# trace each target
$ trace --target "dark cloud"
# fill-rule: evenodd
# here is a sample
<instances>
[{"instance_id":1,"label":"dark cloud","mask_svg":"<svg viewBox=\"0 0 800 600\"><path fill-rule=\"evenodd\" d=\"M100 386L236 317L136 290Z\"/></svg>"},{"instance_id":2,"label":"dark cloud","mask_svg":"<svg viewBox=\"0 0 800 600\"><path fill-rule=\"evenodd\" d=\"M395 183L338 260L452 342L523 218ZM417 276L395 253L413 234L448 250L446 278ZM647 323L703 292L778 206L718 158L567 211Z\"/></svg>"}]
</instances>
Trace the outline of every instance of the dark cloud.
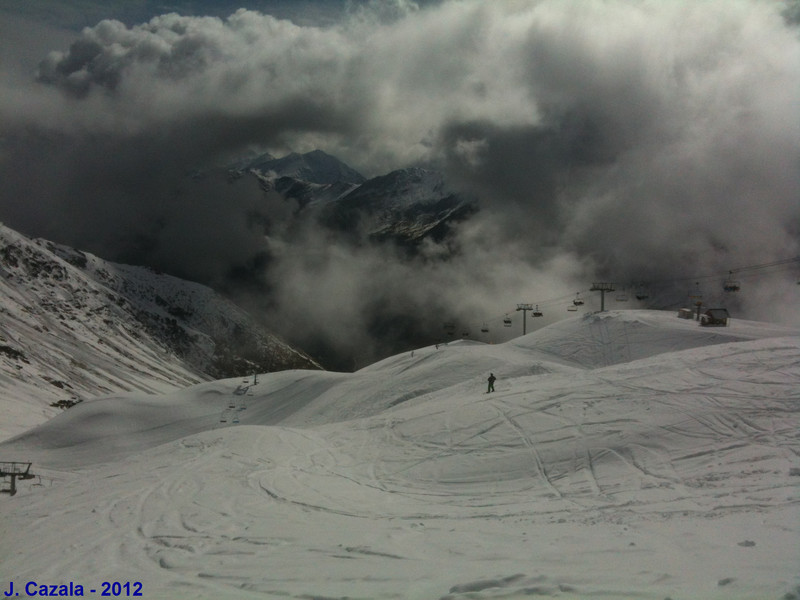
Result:
<instances>
[{"instance_id":1,"label":"dark cloud","mask_svg":"<svg viewBox=\"0 0 800 600\"><path fill-rule=\"evenodd\" d=\"M598 265L618 277L661 278L685 271L687 263L698 270L719 268L721 263L746 264L754 254L774 256L797 253L798 129L792 106L797 100L798 34L787 29L768 5L757 3L656 4L615 2L599 4L541 3L532 12L523 42L526 76L519 84L526 89L538 116L536 123L499 126L495 120L451 123L442 129L438 145L452 173L471 182L500 204L528 205L532 232L541 226L552 235L535 236L549 244L555 234L561 247L593 258Z\"/></svg>"},{"instance_id":2,"label":"dark cloud","mask_svg":"<svg viewBox=\"0 0 800 600\"><path fill-rule=\"evenodd\" d=\"M306 343L344 354L363 347L368 357L421 338L446 316L474 322L499 314L521 301L564 297L586 287L595 276L623 281L667 281L800 254L800 120L800 45L793 4L753 1L606 1L412 2L399 0L344 3L339 20L291 21L248 9L215 16L160 15L139 24L108 19L82 31L70 44L41 57L37 78L21 78L6 59L0 78L0 217L12 226L118 259L145 262L248 295L241 298ZM320 147L370 176L415 163L441 167L452 185L481 198L481 212L458 228L446 251L430 244L413 260L389 248L355 247L296 221L293 204L265 194L252 182L212 176L215 166L253 147L304 152ZM765 319L769 304L788 306L785 287L770 285L741 299L745 314ZM799 315L787 309L779 318L796 321Z\"/></svg>"}]
</instances>

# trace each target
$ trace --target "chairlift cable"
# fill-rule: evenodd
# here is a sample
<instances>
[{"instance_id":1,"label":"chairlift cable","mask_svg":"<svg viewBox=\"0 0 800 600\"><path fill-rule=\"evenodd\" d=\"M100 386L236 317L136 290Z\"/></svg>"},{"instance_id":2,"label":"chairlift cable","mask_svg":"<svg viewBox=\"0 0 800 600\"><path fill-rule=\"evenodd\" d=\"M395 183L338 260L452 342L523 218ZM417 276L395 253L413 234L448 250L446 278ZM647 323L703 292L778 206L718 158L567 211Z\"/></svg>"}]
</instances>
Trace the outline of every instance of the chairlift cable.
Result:
<instances>
[{"instance_id":1,"label":"chairlift cable","mask_svg":"<svg viewBox=\"0 0 800 600\"><path fill-rule=\"evenodd\" d=\"M617 281L611 284L621 287L627 286L632 287L642 286L646 287L653 286L690 281L719 280L721 276L719 273L712 274L698 275L656 280L640 281L635 281L631 283L625 283ZM783 267L791 265L795 263L800 263L800 256L797 256L769 262L742 266L728 270L728 275L746 272L765 270L777 267ZM753 277L758 276L756 274L751 274L738 277L741 278L748 276Z\"/></svg>"}]
</instances>

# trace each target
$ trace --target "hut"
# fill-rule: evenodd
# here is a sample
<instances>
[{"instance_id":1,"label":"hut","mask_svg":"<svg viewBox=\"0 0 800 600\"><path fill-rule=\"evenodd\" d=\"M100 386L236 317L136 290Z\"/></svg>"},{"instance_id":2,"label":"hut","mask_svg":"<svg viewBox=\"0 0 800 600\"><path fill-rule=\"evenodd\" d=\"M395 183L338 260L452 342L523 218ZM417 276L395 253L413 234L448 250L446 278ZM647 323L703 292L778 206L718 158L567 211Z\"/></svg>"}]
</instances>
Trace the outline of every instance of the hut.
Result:
<instances>
[{"instance_id":1,"label":"hut","mask_svg":"<svg viewBox=\"0 0 800 600\"><path fill-rule=\"evenodd\" d=\"M700 326L727 326L730 317L728 311L723 308L711 308L700 314Z\"/></svg>"}]
</instances>

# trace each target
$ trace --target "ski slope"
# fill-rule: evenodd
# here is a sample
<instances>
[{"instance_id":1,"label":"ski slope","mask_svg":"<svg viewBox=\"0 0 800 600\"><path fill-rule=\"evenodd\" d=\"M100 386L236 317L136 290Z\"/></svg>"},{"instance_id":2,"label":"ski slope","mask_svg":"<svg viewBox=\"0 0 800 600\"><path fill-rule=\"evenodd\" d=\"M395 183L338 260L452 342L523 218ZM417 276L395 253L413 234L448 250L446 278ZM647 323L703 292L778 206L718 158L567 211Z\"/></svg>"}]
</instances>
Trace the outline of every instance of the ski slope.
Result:
<instances>
[{"instance_id":1,"label":"ski slope","mask_svg":"<svg viewBox=\"0 0 800 600\"><path fill-rule=\"evenodd\" d=\"M800 597L800 329L734 320L728 328L708 328L657 311L615 311L565 320L502 345L456 342L392 357L352 374L292 371L201 384L162 396L128 394L84 402L42 425L0 445L0 460L29 460L41 478L21 483L17 496L0 498L0 585L72 583L99 590L102 581L142 582L143 598L376 598L443 599L526 598L743 599L792 600ZM485 393L489 371L498 377L493 395Z\"/></svg>"}]
</instances>

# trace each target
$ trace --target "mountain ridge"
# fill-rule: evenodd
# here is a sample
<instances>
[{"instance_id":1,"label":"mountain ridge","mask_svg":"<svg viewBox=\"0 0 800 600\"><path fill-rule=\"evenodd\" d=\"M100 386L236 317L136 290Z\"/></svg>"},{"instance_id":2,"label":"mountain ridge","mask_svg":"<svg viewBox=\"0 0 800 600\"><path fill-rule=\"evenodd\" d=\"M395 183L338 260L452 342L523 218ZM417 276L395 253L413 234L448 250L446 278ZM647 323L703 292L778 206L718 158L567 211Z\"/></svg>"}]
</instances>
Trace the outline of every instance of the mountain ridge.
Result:
<instances>
[{"instance_id":1,"label":"mountain ridge","mask_svg":"<svg viewBox=\"0 0 800 600\"><path fill-rule=\"evenodd\" d=\"M357 171L335 157L318 149L302 154L292 152L278 159L267 152L254 158L239 161L233 170L257 172L268 178L290 177L316 184L331 184L341 182L360 184L367 179Z\"/></svg>"},{"instance_id":2,"label":"mountain ridge","mask_svg":"<svg viewBox=\"0 0 800 600\"><path fill-rule=\"evenodd\" d=\"M141 267L111 263L88 253L41 239L35 240L0 224L0 389L1 403L31 403L28 417L17 423L5 422L0 431L4 436L42 421L59 412L54 404L68 405L108 393L125 392L162 393L170 389L216 378L299 367L322 368L312 359L261 328L249 314L205 286Z\"/></svg>"},{"instance_id":3,"label":"mountain ridge","mask_svg":"<svg viewBox=\"0 0 800 600\"><path fill-rule=\"evenodd\" d=\"M264 192L277 192L286 200L297 201L296 217L309 217L328 229L344 233L354 239L364 234L370 240L380 242L394 242L410 248L427 239L442 241L455 224L468 218L478 210L478 201L449 188L442 173L434 170L414 166L398 169L368 179L338 159L318 149L304 154L291 153L279 159L267 154L234 162L229 168L229 179L233 181L245 175L255 176Z\"/></svg>"}]
</instances>

